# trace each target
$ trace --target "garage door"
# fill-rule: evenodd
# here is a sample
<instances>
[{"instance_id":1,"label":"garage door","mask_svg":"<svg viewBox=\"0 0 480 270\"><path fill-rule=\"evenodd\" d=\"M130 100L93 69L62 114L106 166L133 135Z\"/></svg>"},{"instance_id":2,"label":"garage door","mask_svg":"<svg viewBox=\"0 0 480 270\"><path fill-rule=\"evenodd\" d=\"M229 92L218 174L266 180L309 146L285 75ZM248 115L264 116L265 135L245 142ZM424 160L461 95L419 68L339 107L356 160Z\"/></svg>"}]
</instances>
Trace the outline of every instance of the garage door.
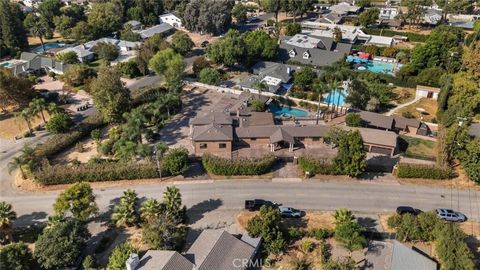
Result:
<instances>
[{"instance_id":1,"label":"garage door","mask_svg":"<svg viewBox=\"0 0 480 270\"><path fill-rule=\"evenodd\" d=\"M381 154L390 155L392 150L391 148L386 148L374 146L372 146L371 151L373 153L377 153Z\"/></svg>"}]
</instances>

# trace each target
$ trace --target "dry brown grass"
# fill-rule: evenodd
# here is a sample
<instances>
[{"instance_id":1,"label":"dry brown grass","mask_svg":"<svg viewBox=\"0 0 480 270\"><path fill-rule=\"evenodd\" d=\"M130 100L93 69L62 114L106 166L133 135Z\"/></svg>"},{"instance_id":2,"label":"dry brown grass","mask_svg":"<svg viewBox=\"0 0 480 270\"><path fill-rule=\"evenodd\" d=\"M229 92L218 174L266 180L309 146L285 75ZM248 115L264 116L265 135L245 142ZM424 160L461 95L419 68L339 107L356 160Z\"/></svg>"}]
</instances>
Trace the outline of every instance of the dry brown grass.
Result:
<instances>
[{"instance_id":1,"label":"dry brown grass","mask_svg":"<svg viewBox=\"0 0 480 270\"><path fill-rule=\"evenodd\" d=\"M70 163L74 160L78 160L82 163L86 163L92 158L98 156L98 153L96 143L91 139L86 139L79 142L78 143L82 145L83 151L81 152L77 151L76 147L73 147L55 157L52 163L59 164L57 163L65 164Z\"/></svg>"},{"instance_id":2,"label":"dry brown grass","mask_svg":"<svg viewBox=\"0 0 480 270\"><path fill-rule=\"evenodd\" d=\"M392 91L395 95L395 97L392 101L396 102L394 103L397 104L403 104L412 101L415 97L415 92L416 90L412 88L399 87L395 87Z\"/></svg>"},{"instance_id":3,"label":"dry brown grass","mask_svg":"<svg viewBox=\"0 0 480 270\"><path fill-rule=\"evenodd\" d=\"M395 116L396 115L402 116L402 113L407 112L411 113L415 119L422 120L427 122L431 122L436 116L437 106L437 101L432 99L423 98L418 101L395 112ZM422 108L425 112L422 113L417 110L417 108Z\"/></svg>"},{"instance_id":4,"label":"dry brown grass","mask_svg":"<svg viewBox=\"0 0 480 270\"><path fill-rule=\"evenodd\" d=\"M285 219L284 222L287 227L294 226L301 226L303 222L305 225L304 229L307 230L322 228L333 230L334 228L334 220L331 212L317 211L308 211L305 216L301 219ZM236 222L241 229L245 230L247 226L249 220L258 214L258 211L254 212L243 210L236 217Z\"/></svg>"},{"instance_id":5,"label":"dry brown grass","mask_svg":"<svg viewBox=\"0 0 480 270\"><path fill-rule=\"evenodd\" d=\"M0 121L0 137L7 139L14 139L14 137L18 135L22 135L29 130L26 121L18 117L13 117L15 116ZM39 125L44 123L40 115L31 119L31 124L32 128ZM48 113L44 112L47 122L50 117Z\"/></svg>"}]
</instances>

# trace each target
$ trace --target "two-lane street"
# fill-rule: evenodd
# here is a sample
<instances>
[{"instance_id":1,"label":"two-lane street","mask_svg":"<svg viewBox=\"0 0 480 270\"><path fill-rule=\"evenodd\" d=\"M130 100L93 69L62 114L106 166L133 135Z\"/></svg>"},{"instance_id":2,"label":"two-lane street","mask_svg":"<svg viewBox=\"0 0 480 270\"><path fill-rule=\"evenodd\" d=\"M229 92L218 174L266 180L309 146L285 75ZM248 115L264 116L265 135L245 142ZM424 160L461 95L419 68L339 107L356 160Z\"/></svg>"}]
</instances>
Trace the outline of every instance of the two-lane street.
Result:
<instances>
[{"instance_id":1,"label":"two-lane street","mask_svg":"<svg viewBox=\"0 0 480 270\"><path fill-rule=\"evenodd\" d=\"M410 205L426 211L439 207L453 208L464 213L472 220L480 220L479 211L479 192L464 190L451 190L447 188L427 186L407 185L399 185L387 183L380 183L326 182L312 181L289 183L281 183L262 180L227 180L204 183L182 183L177 185L181 190L183 201L187 206L200 205L207 210L234 210L243 208L245 199L262 198L271 200L304 210L333 210L341 207L345 207L360 213L371 214L394 211L398 205ZM52 205L58 192L19 194L2 198L13 205L20 218L15 226L26 225L33 220L21 216L30 217L32 213L36 213L38 217L43 217L52 212ZM102 212L111 208L127 187L111 187L107 188L95 189L98 204ZM142 185L131 187L136 190L140 197L151 197L161 199L164 188L172 183L160 183L152 185Z\"/></svg>"}]
</instances>

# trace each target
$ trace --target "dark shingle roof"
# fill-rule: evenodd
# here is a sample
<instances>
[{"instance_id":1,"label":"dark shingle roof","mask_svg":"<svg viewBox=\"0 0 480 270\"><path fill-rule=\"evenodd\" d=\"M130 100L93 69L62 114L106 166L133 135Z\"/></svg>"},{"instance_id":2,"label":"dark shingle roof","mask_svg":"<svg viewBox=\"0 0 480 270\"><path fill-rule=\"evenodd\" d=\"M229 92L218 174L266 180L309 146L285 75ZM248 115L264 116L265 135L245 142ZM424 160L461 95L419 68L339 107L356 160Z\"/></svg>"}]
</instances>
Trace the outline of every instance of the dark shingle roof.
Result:
<instances>
[{"instance_id":1,"label":"dark shingle roof","mask_svg":"<svg viewBox=\"0 0 480 270\"><path fill-rule=\"evenodd\" d=\"M227 125L209 124L210 125L198 126L194 127L193 133L192 137L193 141L233 141L233 128L231 125Z\"/></svg>"},{"instance_id":2,"label":"dark shingle roof","mask_svg":"<svg viewBox=\"0 0 480 270\"><path fill-rule=\"evenodd\" d=\"M393 117L371 112L366 111L362 111L359 113L361 118L367 125L391 130L393 129L394 119Z\"/></svg>"},{"instance_id":3,"label":"dark shingle roof","mask_svg":"<svg viewBox=\"0 0 480 270\"><path fill-rule=\"evenodd\" d=\"M346 53L313 48L308 49L296 47L285 43L280 43L278 51L278 60L285 62L289 60L293 60L305 64L310 64L316 66L328 66L343 59ZM308 50L311 56L307 59L303 59L303 53ZM289 53L294 48L296 52L296 57L290 57Z\"/></svg>"},{"instance_id":4,"label":"dark shingle roof","mask_svg":"<svg viewBox=\"0 0 480 270\"><path fill-rule=\"evenodd\" d=\"M421 123L419 120L414 119L410 118L406 118L398 116L393 116L395 123L394 121L394 126L397 128L405 129L408 126L418 128L420 127Z\"/></svg>"},{"instance_id":5,"label":"dark shingle roof","mask_svg":"<svg viewBox=\"0 0 480 270\"><path fill-rule=\"evenodd\" d=\"M216 124L220 124L225 125L232 124L232 117L223 112L217 112L213 111L215 112L209 112L201 114L196 117L190 121L191 126L192 125L201 125Z\"/></svg>"},{"instance_id":6,"label":"dark shingle roof","mask_svg":"<svg viewBox=\"0 0 480 270\"><path fill-rule=\"evenodd\" d=\"M397 241L394 241L390 269L393 270L437 270L437 263L429 258L428 258L421 254Z\"/></svg>"},{"instance_id":7,"label":"dark shingle roof","mask_svg":"<svg viewBox=\"0 0 480 270\"><path fill-rule=\"evenodd\" d=\"M182 255L175 251L159 250L149 250L142 257L136 269L143 270L190 270L194 269L194 265Z\"/></svg>"},{"instance_id":8,"label":"dark shingle roof","mask_svg":"<svg viewBox=\"0 0 480 270\"><path fill-rule=\"evenodd\" d=\"M251 259L254 254L255 250L252 246L235 237L223 230L204 230L186 253L186 257L190 259L192 263L196 266L198 270L211 270L215 269L232 270L247 269L243 267L236 267L233 263L235 259Z\"/></svg>"}]
</instances>

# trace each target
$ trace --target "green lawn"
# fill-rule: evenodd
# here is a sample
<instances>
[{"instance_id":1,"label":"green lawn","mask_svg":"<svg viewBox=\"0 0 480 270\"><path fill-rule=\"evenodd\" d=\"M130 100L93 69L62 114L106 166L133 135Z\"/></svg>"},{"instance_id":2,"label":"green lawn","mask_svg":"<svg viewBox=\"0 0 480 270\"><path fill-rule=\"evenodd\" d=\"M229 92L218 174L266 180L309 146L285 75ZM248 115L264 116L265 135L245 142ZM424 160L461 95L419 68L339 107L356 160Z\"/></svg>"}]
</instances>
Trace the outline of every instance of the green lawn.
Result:
<instances>
[{"instance_id":1,"label":"green lawn","mask_svg":"<svg viewBox=\"0 0 480 270\"><path fill-rule=\"evenodd\" d=\"M403 153L407 157L418 158L423 159L434 160L436 157L436 142L431 140L415 138L404 135L399 135L399 142L400 152Z\"/></svg>"}]
</instances>

